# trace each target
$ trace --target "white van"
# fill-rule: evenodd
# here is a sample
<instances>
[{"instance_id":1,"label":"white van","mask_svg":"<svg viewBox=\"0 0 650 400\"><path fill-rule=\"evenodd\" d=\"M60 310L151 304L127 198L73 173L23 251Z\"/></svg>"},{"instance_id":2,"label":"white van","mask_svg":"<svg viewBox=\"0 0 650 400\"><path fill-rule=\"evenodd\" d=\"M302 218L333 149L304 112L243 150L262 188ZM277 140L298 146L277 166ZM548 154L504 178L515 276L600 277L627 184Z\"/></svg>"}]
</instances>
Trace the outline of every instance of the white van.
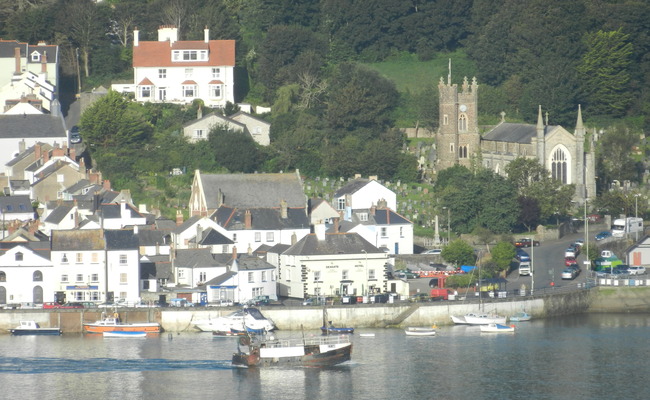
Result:
<instances>
[{"instance_id":1,"label":"white van","mask_svg":"<svg viewBox=\"0 0 650 400\"><path fill-rule=\"evenodd\" d=\"M522 262L520 262L518 271L520 276L524 275L528 276L531 275L531 267L530 262L526 261Z\"/></svg>"}]
</instances>

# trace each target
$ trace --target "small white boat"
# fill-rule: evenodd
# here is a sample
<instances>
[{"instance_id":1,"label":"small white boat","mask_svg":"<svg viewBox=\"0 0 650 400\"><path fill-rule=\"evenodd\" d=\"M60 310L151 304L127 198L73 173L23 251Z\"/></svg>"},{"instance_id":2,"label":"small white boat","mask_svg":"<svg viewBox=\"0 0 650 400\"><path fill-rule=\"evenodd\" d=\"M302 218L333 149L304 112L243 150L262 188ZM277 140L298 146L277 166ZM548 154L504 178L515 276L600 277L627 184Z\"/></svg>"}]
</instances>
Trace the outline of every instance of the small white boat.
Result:
<instances>
[{"instance_id":1,"label":"small white boat","mask_svg":"<svg viewBox=\"0 0 650 400\"><path fill-rule=\"evenodd\" d=\"M528 314L525 312L519 312L509 318L511 322L517 322L530 321L532 317Z\"/></svg>"},{"instance_id":2,"label":"small white boat","mask_svg":"<svg viewBox=\"0 0 650 400\"><path fill-rule=\"evenodd\" d=\"M363 337L375 337L375 333L362 333L358 336Z\"/></svg>"},{"instance_id":3,"label":"small white boat","mask_svg":"<svg viewBox=\"0 0 650 400\"><path fill-rule=\"evenodd\" d=\"M142 338L146 337L147 333L148 332L130 331L104 331L106 332L102 332L103 337L108 338Z\"/></svg>"},{"instance_id":4,"label":"small white boat","mask_svg":"<svg viewBox=\"0 0 650 400\"><path fill-rule=\"evenodd\" d=\"M39 324L34 321L28 320L30 321L20 321L20 325L15 328L10 330L12 335L20 336L21 335L61 335L61 328L44 328L39 326Z\"/></svg>"},{"instance_id":5,"label":"small white boat","mask_svg":"<svg viewBox=\"0 0 650 400\"><path fill-rule=\"evenodd\" d=\"M505 324L507 320L507 317L492 314L482 313L469 313L461 317L455 316L451 316L452 321L456 324L483 325L492 324Z\"/></svg>"},{"instance_id":6,"label":"small white boat","mask_svg":"<svg viewBox=\"0 0 650 400\"><path fill-rule=\"evenodd\" d=\"M248 330L259 330L272 331L276 328L273 322L270 318L266 318L257 308L248 307L225 316L212 319L198 321L194 322L194 326L200 330L206 332L229 332L232 330L243 330L243 326Z\"/></svg>"},{"instance_id":7,"label":"small white boat","mask_svg":"<svg viewBox=\"0 0 650 400\"><path fill-rule=\"evenodd\" d=\"M435 336L436 334L436 328L434 327L407 327L405 330L405 334L408 336Z\"/></svg>"},{"instance_id":8,"label":"small white boat","mask_svg":"<svg viewBox=\"0 0 650 400\"><path fill-rule=\"evenodd\" d=\"M515 326L513 325L508 325L498 324L490 323L492 324L485 325L481 325L480 328L481 332L495 333L499 333L514 332L515 330Z\"/></svg>"}]
</instances>

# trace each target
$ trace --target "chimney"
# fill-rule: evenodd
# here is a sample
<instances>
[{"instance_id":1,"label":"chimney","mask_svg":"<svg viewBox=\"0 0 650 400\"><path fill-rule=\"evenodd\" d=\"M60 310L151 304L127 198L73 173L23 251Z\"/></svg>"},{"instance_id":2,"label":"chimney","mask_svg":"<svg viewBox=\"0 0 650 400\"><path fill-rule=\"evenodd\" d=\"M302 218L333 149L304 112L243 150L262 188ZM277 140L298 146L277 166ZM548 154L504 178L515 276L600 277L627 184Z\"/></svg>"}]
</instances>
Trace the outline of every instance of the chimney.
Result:
<instances>
[{"instance_id":1,"label":"chimney","mask_svg":"<svg viewBox=\"0 0 650 400\"><path fill-rule=\"evenodd\" d=\"M23 153L25 151L26 147L25 139L22 139L19 143L19 153Z\"/></svg>"},{"instance_id":2,"label":"chimney","mask_svg":"<svg viewBox=\"0 0 650 400\"><path fill-rule=\"evenodd\" d=\"M376 181L378 180L378 176L376 175L371 175L373 176L369 176L369 180L373 181L372 180Z\"/></svg>"},{"instance_id":3,"label":"chimney","mask_svg":"<svg viewBox=\"0 0 650 400\"><path fill-rule=\"evenodd\" d=\"M245 229L252 229L252 215L250 211L250 210L247 209L245 212L244 219Z\"/></svg>"},{"instance_id":4,"label":"chimney","mask_svg":"<svg viewBox=\"0 0 650 400\"><path fill-rule=\"evenodd\" d=\"M387 201L383 198L379 200L377 206L378 209L383 209L387 208Z\"/></svg>"},{"instance_id":5,"label":"chimney","mask_svg":"<svg viewBox=\"0 0 650 400\"><path fill-rule=\"evenodd\" d=\"M233 246L232 255L232 259L235 260L237 259L237 247L235 246Z\"/></svg>"},{"instance_id":6,"label":"chimney","mask_svg":"<svg viewBox=\"0 0 650 400\"><path fill-rule=\"evenodd\" d=\"M137 27L136 26L133 32L133 45L134 47L138 47L139 45L139 31Z\"/></svg>"},{"instance_id":7,"label":"chimney","mask_svg":"<svg viewBox=\"0 0 650 400\"><path fill-rule=\"evenodd\" d=\"M370 209L370 214L373 216L375 216L376 212L376 206L373 204Z\"/></svg>"},{"instance_id":8,"label":"chimney","mask_svg":"<svg viewBox=\"0 0 650 400\"><path fill-rule=\"evenodd\" d=\"M253 253L253 250L251 246L250 247L250 243L247 250L247 253L250 257Z\"/></svg>"},{"instance_id":9,"label":"chimney","mask_svg":"<svg viewBox=\"0 0 650 400\"><path fill-rule=\"evenodd\" d=\"M129 215L127 215L127 211L126 202L125 198L122 198L120 202L120 217L124 219L129 217Z\"/></svg>"},{"instance_id":10,"label":"chimney","mask_svg":"<svg viewBox=\"0 0 650 400\"><path fill-rule=\"evenodd\" d=\"M281 218L283 219L287 219L288 217L288 208L287 203L283 198L280 203L281 214Z\"/></svg>"},{"instance_id":11,"label":"chimney","mask_svg":"<svg viewBox=\"0 0 650 400\"><path fill-rule=\"evenodd\" d=\"M197 224L196 242L197 244L198 245L201 240L202 242L203 236L203 229L201 225L199 224Z\"/></svg>"},{"instance_id":12,"label":"chimney","mask_svg":"<svg viewBox=\"0 0 650 400\"><path fill-rule=\"evenodd\" d=\"M202 114L202 108L201 104L198 105L197 114L197 119L201 119L203 115Z\"/></svg>"},{"instance_id":13,"label":"chimney","mask_svg":"<svg viewBox=\"0 0 650 400\"><path fill-rule=\"evenodd\" d=\"M76 150L73 148L69 148L68 151L68 157L72 160L76 162ZM83 159L84 158L80 159L83 160Z\"/></svg>"},{"instance_id":14,"label":"chimney","mask_svg":"<svg viewBox=\"0 0 650 400\"><path fill-rule=\"evenodd\" d=\"M292 245L296 244L297 240L297 236L295 232L296 231L294 231L291 236L291 245Z\"/></svg>"},{"instance_id":15,"label":"chimney","mask_svg":"<svg viewBox=\"0 0 650 400\"><path fill-rule=\"evenodd\" d=\"M137 235L139 231L139 227L138 225L134 225L133 227L133 231L134 235Z\"/></svg>"},{"instance_id":16,"label":"chimney","mask_svg":"<svg viewBox=\"0 0 650 400\"><path fill-rule=\"evenodd\" d=\"M108 179L103 181L103 189L108 191L112 190L111 189L110 179L109 181Z\"/></svg>"},{"instance_id":17,"label":"chimney","mask_svg":"<svg viewBox=\"0 0 650 400\"><path fill-rule=\"evenodd\" d=\"M47 163L48 162L50 158L50 154L49 151L46 151L42 153L42 157L43 163Z\"/></svg>"},{"instance_id":18,"label":"chimney","mask_svg":"<svg viewBox=\"0 0 650 400\"><path fill-rule=\"evenodd\" d=\"M183 215L181 210L179 209L178 208L176 215L176 225L179 226L183 223Z\"/></svg>"},{"instance_id":19,"label":"chimney","mask_svg":"<svg viewBox=\"0 0 650 400\"><path fill-rule=\"evenodd\" d=\"M15 63L15 70L14 74L16 75L20 75L21 73L21 62L20 51L20 47L15 47L14 49Z\"/></svg>"},{"instance_id":20,"label":"chimney","mask_svg":"<svg viewBox=\"0 0 650 400\"><path fill-rule=\"evenodd\" d=\"M209 43L209 30L207 26L204 29L204 41L205 43Z\"/></svg>"},{"instance_id":21,"label":"chimney","mask_svg":"<svg viewBox=\"0 0 650 400\"><path fill-rule=\"evenodd\" d=\"M314 230L318 241L324 241L326 236L326 229L325 224L321 221L320 221L315 225Z\"/></svg>"},{"instance_id":22,"label":"chimney","mask_svg":"<svg viewBox=\"0 0 650 400\"><path fill-rule=\"evenodd\" d=\"M334 233L339 233L339 218L333 218L333 227Z\"/></svg>"},{"instance_id":23,"label":"chimney","mask_svg":"<svg viewBox=\"0 0 650 400\"><path fill-rule=\"evenodd\" d=\"M43 54L41 58L41 73L45 75L46 78L47 74L47 52L43 52Z\"/></svg>"},{"instance_id":24,"label":"chimney","mask_svg":"<svg viewBox=\"0 0 650 400\"><path fill-rule=\"evenodd\" d=\"M35 144L34 147L34 151L35 159L37 160L41 158L41 155L42 149L40 144Z\"/></svg>"}]
</instances>

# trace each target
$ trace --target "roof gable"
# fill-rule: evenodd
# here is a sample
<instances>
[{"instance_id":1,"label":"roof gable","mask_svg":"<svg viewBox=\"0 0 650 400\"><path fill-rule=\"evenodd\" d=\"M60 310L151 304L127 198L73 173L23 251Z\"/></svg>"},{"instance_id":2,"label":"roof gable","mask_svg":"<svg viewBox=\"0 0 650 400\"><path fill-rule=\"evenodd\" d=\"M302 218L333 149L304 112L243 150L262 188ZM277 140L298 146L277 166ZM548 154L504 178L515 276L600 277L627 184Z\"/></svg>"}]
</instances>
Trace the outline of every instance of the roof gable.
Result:
<instances>
[{"instance_id":1,"label":"roof gable","mask_svg":"<svg viewBox=\"0 0 650 400\"><path fill-rule=\"evenodd\" d=\"M133 67L174 67L215 66L235 67L235 40L211 40L207 43L200 41L179 41L175 42L170 46L170 41L139 41L138 45L133 47ZM172 61L172 50L188 50L192 49L201 50L208 49L208 61Z\"/></svg>"}]
</instances>

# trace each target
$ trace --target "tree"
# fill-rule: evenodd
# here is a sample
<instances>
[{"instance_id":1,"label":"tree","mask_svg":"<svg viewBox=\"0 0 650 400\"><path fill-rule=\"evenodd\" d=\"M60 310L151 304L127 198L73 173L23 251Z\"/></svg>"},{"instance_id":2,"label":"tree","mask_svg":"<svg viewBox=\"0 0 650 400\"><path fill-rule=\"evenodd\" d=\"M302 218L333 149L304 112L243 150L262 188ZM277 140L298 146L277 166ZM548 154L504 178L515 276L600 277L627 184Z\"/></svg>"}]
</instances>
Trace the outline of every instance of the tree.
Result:
<instances>
[{"instance_id":1,"label":"tree","mask_svg":"<svg viewBox=\"0 0 650 400\"><path fill-rule=\"evenodd\" d=\"M511 261L515 257L516 251L515 246L509 242L501 241L494 246L491 252L492 260L497 266L501 271L509 269Z\"/></svg>"},{"instance_id":2,"label":"tree","mask_svg":"<svg viewBox=\"0 0 650 400\"><path fill-rule=\"evenodd\" d=\"M262 164L263 154L249 134L239 131L235 131L223 126L215 126L211 131L209 135L209 145L213 152L217 163L231 172L238 172L251 173L257 171Z\"/></svg>"},{"instance_id":3,"label":"tree","mask_svg":"<svg viewBox=\"0 0 650 400\"><path fill-rule=\"evenodd\" d=\"M441 255L444 260L458 267L462 265L474 265L476 261L474 250L468 243L461 239L454 240L442 249Z\"/></svg>"},{"instance_id":4,"label":"tree","mask_svg":"<svg viewBox=\"0 0 650 400\"><path fill-rule=\"evenodd\" d=\"M584 96L587 102L586 110L595 115L607 115L617 117L625 115L633 99L630 89L630 69L633 50L632 44L628 42L630 36L619 30L606 32L601 31L586 34L584 39L587 50L583 55L578 69L583 83Z\"/></svg>"},{"instance_id":5,"label":"tree","mask_svg":"<svg viewBox=\"0 0 650 400\"><path fill-rule=\"evenodd\" d=\"M520 211L518 222L524 225L529 233L532 229L532 228L540 222L540 216L541 214L539 205L536 199L525 196L520 196L518 200Z\"/></svg>"},{"instance_id":6,"label":"tree","mask_svg":"<svg viewBox=\"0 0 650 400\"><path fill-rule=\"evenodd\" d=\"M640 182L642 170L640 165L633 159L630 150L639 145L640 136L627 126L621 124L617 124L608 129L599 141L599 146L597 150L597 156L601 163L599 163L601 170L598 175L601 181L608 185L615 180L621 182L628 180L635 182Z\"/></svg>"}]
</instances>

